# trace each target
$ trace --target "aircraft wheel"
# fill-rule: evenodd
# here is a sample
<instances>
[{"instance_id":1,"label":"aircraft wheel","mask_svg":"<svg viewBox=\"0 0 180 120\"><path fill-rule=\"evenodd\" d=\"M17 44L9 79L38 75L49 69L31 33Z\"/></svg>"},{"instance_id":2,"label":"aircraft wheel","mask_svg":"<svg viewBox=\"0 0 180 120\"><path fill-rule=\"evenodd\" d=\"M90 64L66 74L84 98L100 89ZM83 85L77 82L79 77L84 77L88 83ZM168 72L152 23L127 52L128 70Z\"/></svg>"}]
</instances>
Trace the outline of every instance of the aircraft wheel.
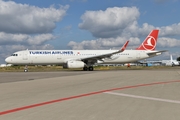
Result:
<instances>
[{"instance_id":1,"label":"aircraft wheel","mask_svg":"<svg viewBox=\"0 0 180 120\"><path fill-rule=\"evenodd\" d=\"M89 71L93 71L94 70L93 66L90 66L89 69Z\"/></svg>"},{"instance_id":2,"label":"aircraft wheel","mask_svg":"<svg viewBox=\"0 0 180 120\"><path fill-rule=\"evenodd\" d=\"M89 69L86 67L84 67L83 70L86 71Z\"/></svg>"}]
</instances>

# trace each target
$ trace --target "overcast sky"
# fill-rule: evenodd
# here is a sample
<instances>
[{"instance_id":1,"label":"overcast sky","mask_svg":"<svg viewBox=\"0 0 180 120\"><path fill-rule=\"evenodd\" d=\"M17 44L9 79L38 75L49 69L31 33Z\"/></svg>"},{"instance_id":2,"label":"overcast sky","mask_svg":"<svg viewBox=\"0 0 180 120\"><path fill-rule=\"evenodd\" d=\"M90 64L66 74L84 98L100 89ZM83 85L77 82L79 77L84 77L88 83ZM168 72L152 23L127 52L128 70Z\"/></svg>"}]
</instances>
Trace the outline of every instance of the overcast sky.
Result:
<instances>
[{"instance_id":1,"label":"overcast sky","mask_svg":"<svg viewBox=\"0 0 180 120\"><path fill-rule=\"evenodd\" d=\"M149 33L152 29L159 29L160 31L156 50L167 50L169 51L160 56L152 59L169 59L169 55L172 54L174 59L180 56L180 6L180 1L178 0L104 0L35 0L0 0L0 63L5 63L4 59L16 51L28 49L67 49L118 49L123 45L125 41L130 40L130 42L127 49L133 49L137 48Z\"/></svg>"}]
</instances>

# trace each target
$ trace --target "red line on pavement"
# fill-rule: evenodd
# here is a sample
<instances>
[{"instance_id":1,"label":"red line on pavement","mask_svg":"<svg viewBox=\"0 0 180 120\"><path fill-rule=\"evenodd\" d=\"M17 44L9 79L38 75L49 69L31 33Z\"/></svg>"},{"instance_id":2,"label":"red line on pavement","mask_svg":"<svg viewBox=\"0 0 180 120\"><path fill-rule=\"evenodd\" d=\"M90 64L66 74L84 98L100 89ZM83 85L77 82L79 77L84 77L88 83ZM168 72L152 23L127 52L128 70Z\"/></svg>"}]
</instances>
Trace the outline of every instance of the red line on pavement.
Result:
<instances>
[{"instance_id":1,"label":"red line on pavement","mask_svg":"<svg viewBox=\"0 0 180 120\"><path fill-rule=\"evenodd\" d=\"M22 110L26 110L27 109L41 106L54 103L59 102L60 102L73 99L87 96L98 94L106 92L114 91L119 90L134 88L140 87L149 86L160 84L167 84L171 83L180 82L180 80L178 80L174 81L160 82L159 82L144 84L129 86L124 87L116 88L105 90L94 92L89 93L85 94L78 95L69 97L63 98L58 99L49 101L36 104L34 104L26 106L21 107L8 110L4 111L2 111L1 110L0 115L10 114L9 113L17 112Z\"/></svg>"}]
</instances>

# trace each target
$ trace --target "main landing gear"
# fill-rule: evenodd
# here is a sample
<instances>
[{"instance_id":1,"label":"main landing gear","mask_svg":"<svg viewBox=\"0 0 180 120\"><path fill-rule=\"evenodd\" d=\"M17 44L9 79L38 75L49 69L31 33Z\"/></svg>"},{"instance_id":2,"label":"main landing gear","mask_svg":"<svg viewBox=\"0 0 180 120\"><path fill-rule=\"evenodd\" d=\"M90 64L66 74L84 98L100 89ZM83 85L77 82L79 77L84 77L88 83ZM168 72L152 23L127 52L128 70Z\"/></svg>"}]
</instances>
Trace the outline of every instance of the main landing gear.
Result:
<instances>
[{"instance_id":1,"label":"main landing gear","mask_svg":"<svg viewBox=\"0 0 180 120\"><path fill-rule=\"evenodd\" d=\"M89 67L86 66L82 69L85 71L93 71L94 70L93 66L89 66Z\"/></svg>"}]
</instances>

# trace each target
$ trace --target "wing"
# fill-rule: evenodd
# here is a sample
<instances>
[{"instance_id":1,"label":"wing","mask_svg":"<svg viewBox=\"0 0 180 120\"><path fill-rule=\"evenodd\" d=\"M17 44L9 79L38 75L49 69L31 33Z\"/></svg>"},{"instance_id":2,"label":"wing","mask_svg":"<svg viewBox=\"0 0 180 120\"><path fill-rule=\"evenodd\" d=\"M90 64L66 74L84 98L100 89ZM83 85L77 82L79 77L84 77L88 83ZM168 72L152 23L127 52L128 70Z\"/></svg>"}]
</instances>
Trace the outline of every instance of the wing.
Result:
<instances>
[{"instance_id":1,"label":"wing","mask_svg":"<svg viewBox=\"0 0 180 120\"><path fill-rule=\"evenodd\" d=\"M122 48L114 52L109 53L105 54L98 55L89 57L81 58L79 59L83 61L86 60L101 60L101 59L109 57L115 54L123 52L126 48L129 42L130 41L126 41L126 42L122 47Z\"/></svg>"}]
</instances>

